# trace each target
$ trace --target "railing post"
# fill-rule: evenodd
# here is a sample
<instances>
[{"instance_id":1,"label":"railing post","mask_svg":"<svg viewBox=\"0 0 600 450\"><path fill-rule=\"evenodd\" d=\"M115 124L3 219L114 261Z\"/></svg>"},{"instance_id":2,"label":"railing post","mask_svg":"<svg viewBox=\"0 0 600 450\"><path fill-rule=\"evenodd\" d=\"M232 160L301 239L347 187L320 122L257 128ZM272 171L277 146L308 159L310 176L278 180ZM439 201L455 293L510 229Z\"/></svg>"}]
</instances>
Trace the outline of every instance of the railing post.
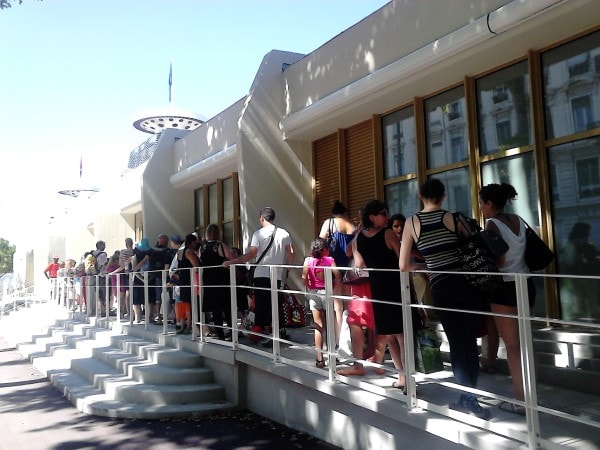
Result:
<instances>
[{"instance_id":1,"label":"railing post","mask_svg":"<svg viewBox=\"0 0 600 450\"><path fill-rule=\"evenodd\" d=\"M408 406L411 410L417 407L417 401L415 379L415 359L414 346L415 342L412 318L410 279L410 272L400 272L400 277L402 304L403 330L403 334L405 354L405 368L404 366L405 376L406 390L408 398Z\"/></svg>"},{"instance_id":2,"label":"railing post","mask_svg":"<svg viewBox=\"0 0 600 450\"><path fill-rule=\"evenodd\" d=\"M168 315L168 306L170 299L168 294L167 285L167 271L163 269L161 273L161 298L162 302L161 302L163 329L163 335L167 335Z\"/></svg>"},{"instance_id":3,"label":"railing post","mask_svg":"<svg viewBox=\"0 0 600 450\"><path fill-rule=\"evenodd\" d=\"M237 349L238 341L238 334L239 330L237 322L237 287L236 266L232 264L229 268L230 285L231 311L231 325L232 323L231 336L232 348L233 350Z\"/></svg>"},{"instance_id":4,"label":"railing post","mask_svg":"<svg viewBox=\"0 0 600 450\"><path fill-rule=\"evenodd\" d=\"M535 367L535 359L531 327L530 316L529 299L527 285L527 275L520 274L515 277L517 302L519 333L521 353L521 367L526 410L528 445L529 449L537 449L542 447L541 442L537 395Z\"/></svg>"},{"instance_id":5,"label":"railing post","mask_svg":"<svg viewBox=\"0 0 600 450\"><path fill-rule=\"evenodd\" d=\"M203 300L202 295L201 282L203 273L202 271L202 267L190 269L191 273L190 274L191 293L192 305L192 327L198 327L199 325L200 332L197 337L195 329L193 329L191 334L192 338L198 337L202 343L204 341L203 328L204 324L202 320L202 302ZM195 282L197 278L198 283Z\"/></svg>"},{"instance_id":6,"label":"railing post","mask_svg":"<svg viewBox=\"0 0 600 450\"><path fill-rule=\"evenodd\" d=\"M144 323L145 331L149 329L150 314L149 316L149 300L148 296L149 292L148 277L148 271L144 271L146 272L143 272L144 294Z\"/></svg>"},{"instance_id":7,"label":"railing post","mask_svg":"<svg viewBox=\"0 0 600 450\"><path fill-rule=\"evenodd\" d=\"M104 285L105 291L104 295L105 313L106 320L109 321L110 309L109 304L110 306L110 283L109 276L105 276L104 279ZM102 279L102 277L99 278Z\"/></svg>"},{"instance_id":8,"label":"railing post","mask_svg":"<svg viewBox=\"0 0 600 450\"><path fill-rule=\"evenodd\" d=\"M129 290L129 297L128 301L129 305L128 309L129 313L129 323L131 327L133 324L134 311L133 307L134 287L134 279L135 275L133 271L129 272L128 276Z\"/></svg>"},{"instance_id":9,"label":"railing post","mask_svg":"<svg viewBox=\"0 0 600 450\"><path fill-rule=\"evenodd\" d=\"M279 300L278 302L279 291L277 275L277 266L269 266L270 274L270 280L271 284L270 288L271 298L272 320L272 328L273 362L276 364L281 361L280 334L279 307Z\"/></svg>"},{"instance_id":10,"label":"railing post","mask_svg":"<svg viewBox=\"0 0 600 450\"><path fill-rule=\"evenodd\" d=\"M325 302L326 320L326 324L323 331L327 330L326 337L328 364L328 378L330 382L337 381L336 364L337 353L335 346L335 325L333 279L333 270L329 267L325 267L325 286L326 298Z\"/></svg>"}]
</instances>

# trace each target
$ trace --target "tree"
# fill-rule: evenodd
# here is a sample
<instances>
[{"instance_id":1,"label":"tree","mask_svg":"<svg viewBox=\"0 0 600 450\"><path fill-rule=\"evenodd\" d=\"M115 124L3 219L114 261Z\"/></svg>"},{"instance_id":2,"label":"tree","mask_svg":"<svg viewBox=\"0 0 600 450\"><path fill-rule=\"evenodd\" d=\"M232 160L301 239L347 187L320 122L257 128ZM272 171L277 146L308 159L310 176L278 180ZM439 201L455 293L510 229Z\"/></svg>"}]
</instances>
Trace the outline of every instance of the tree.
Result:
<instances>
[{"instance_id":1,"label":"tree","mask_svg":"<svg viewBox=\"0 0 600 450\"><path fill-rule=\"evenodd\" d=\"M8 241L0 237L0 274L11 272L13 271L13 256L17 248L13 245L10 245L9 241Z\"/></svg>"},{"instance_id":2,"label":"tree","mask_svg":"<svg viewBox=\"0 0 600 450\"><path fill-rule=\"evenodd\" d=\"M0 9L2 9L11 8L13 3L15 3L18 1L18 3L20 6L23 2L23 0L4 0L0 0ZM37 1L41 1L43 0L39 0Z\"/></svg>"}]
</instances>

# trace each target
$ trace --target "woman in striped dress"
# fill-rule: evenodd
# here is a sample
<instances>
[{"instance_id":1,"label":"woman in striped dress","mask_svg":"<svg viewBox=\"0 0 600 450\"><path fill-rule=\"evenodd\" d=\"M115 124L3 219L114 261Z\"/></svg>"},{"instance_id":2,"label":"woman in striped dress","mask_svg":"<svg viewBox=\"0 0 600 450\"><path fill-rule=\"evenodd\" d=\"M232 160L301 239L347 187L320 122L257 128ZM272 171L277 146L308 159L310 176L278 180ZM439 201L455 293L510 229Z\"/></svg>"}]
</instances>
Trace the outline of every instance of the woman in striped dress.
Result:
<instances>
[{"instance_id":1,"label":"woman in striped dress","mask_svg":"<svg viewBox=\"0 0 600 450\"><path fill-rule=\"evenodd\" d=\"M407 220L403 233L399 262L400 271L408 271L426 269L433 271L460 271L458 248L458 233L467 237L470 233L460 224L457 232L453 215L441 208L445 197L445 186L439 179L430 179L420 187L420 197L424 206L422 210ZM476 335L479 321L475 315L468 313L436 310L446 334L450 347L451 364L456 382L474 389L477 385L479 370L477 339ZM430 273L429 277L431 285L433 302L435 307L465 310L471 310L480 294L470 287L463 276L438 273ZM459 402L450 404L451 408L475 415L486 420L490 415L489 411L481 407L474 395L466 393L461 395ZM425 265L416 263L411 260L411 250L414 244L425 259Z\"/></svg>"}]
</instances>

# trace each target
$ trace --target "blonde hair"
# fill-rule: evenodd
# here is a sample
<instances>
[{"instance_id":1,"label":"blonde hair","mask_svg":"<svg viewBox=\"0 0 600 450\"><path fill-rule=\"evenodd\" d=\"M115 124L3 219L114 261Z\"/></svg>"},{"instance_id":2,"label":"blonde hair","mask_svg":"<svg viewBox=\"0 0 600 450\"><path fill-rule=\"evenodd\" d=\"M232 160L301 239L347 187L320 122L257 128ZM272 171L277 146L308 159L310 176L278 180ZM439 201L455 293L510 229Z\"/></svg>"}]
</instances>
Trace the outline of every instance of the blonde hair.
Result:
<instances>
[{"instance_id":1,"label":"blonde hair","mask_svg":"<svg viewBox=\"0 0 600 450\"><path fill-rule=\"evenodd\" d=\"M213 241L220 241L221 235L220 229L219 228L217 224L212 223L207 226L205 233L205 236L206 240Z\"/></svg>"}]
</instances>

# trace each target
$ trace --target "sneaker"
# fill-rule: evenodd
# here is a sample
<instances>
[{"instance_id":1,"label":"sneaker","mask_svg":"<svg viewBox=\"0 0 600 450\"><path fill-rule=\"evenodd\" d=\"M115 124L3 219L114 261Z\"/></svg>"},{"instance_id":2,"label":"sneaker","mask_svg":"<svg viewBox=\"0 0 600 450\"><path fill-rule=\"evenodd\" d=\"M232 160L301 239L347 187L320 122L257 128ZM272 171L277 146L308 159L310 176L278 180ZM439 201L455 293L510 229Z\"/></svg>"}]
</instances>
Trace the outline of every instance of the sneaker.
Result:
<instances>
[{"instance_id":1,"label":"sneaker","mask_svg":"<svg viewBox=\"0 0 600 450\"><path fill-rule=\"evenodd\" d=\"M185 328L182 334L186 335L190 335L192 332L190 328Z\"/></svg>"},{"instance_id":2,"label":"sneaker","mask_svg":"<svg viewBox=\"0 0 600 450\"><path fill-rule=\"evenodd\" d=\"M180 335L185 334L187 330L187 328L181 328L175 332L177 333L175 334Z\"/></svg>"},{"instance_id":3,"label":"sneaker","mask_svg":"<svg viewBox=\"0 0 600 450\"><path fill-rule=\"evenodd\" d=\"M471 414L483 420L487 420L492 416L489 410L483 408L478 402L476 397L472 395L462 394L460 398L459 402L449 404L450 409L451 409L468 414Z\"/></svg>"}]
</instances>

